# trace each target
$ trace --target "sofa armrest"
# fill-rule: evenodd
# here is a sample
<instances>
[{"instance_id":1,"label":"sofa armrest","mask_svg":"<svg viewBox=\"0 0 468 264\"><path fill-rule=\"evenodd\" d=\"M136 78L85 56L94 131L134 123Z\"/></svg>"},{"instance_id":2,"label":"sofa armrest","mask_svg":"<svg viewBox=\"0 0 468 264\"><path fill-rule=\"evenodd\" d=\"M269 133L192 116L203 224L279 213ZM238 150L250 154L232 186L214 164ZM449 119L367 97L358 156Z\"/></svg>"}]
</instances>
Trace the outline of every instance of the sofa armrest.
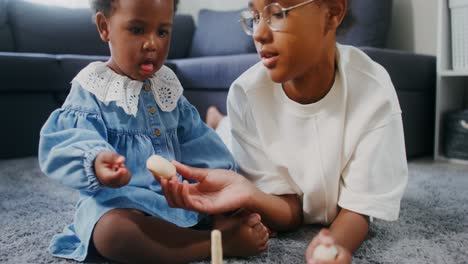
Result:
<instances>
[{"instance_id":1,"label":"sofa armrest","mask_svg":"<svg viewBox=\"0 0 468 264\"><path fill-rule=\"evenodd\" d=\"M418 91L431 93L433 94L435 90L436 66L436 56L415 54L410 52L386 49L366 47L361 47L362 50L375 61L384 67L389 73L392 79L394 85L397 90L412 91Z\"/></svg>"},{"instance_id":2,"label":"sofa armrest","mask_svg":"<svg viewBox=\"0 0 468 264\"><path fill-rule=\"evenodd\" d=\"M436 60L435 56L415 54L403 51L364 47L360 48L375 61L384 67L388 72L391 78L397 93L402 111L403 124L404 128L407 157L410 158L432 154L434 139L434 125L436 70Z\"/></svg>"}]
</instances>

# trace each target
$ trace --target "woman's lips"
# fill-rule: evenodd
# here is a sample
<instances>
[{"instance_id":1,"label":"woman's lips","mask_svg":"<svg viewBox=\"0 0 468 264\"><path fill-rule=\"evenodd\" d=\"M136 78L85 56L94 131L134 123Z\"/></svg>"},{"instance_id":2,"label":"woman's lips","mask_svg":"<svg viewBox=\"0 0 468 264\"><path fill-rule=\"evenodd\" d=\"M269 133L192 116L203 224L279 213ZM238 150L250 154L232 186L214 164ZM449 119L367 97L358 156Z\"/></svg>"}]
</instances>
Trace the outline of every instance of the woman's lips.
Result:
<instances>
[{"instance_id":1,"label":"woman's lips","mask_svg":"<svg viewBox=\"0 0 468 264\"><path fill-rule=\"evenodd\" d=\"M272 56L266 56L262 57L262 62L265 67L270 69L276 66L278 59L278 55L274 55Z\"/></svg>"},{"instance_id":2,"label":"woman's lips","mask_svg":"<svg viewBox=\"0 0 468 264\"><path fill-rule=\"evenodd\" d=\"M262 62L263 63L265 67L270 69L276 66L279 57L279 53L275 52L274 50L270 50L265 48L265 49L260 50L260 55Z\"/></svg>"}]
</instances>

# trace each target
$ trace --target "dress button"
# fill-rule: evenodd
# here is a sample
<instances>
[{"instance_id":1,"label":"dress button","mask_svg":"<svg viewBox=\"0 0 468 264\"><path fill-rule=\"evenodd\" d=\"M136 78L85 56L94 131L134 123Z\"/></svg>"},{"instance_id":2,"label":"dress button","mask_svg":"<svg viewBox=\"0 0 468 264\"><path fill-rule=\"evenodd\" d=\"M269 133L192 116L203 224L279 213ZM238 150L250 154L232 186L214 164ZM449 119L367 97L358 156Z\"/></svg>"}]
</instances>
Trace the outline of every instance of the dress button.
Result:
<instances>
[{"instance_id":1,"label":"dress button","mask_svg":"<svg viewBox=\"0 0 468 264\"><path fill-rule=\"evenodd\" d=\"M152 115L153 114L156 112L156 109L153 107L150 107L149 111Z\"/></svg>"},{"instance_id":2,"label":"dress button","mask_svg":"<svg viewBox=\"0 0 468 264\"><path fill-rule=\"evenodd\" d=\"M144 90L146 91L150 91L151 89L150 85L146 84L145 86L144 84Z\"/></svg>"},{"instance_id":3,"label":"dress button","mask_svg":"<svg viewBox=\"0 0 468 264\"><path fill-rule=\"evenodd\" d=\"M154 132L155 135L159 137L161 135L161 131L158 129L157 128Z\"/></svg>"}]
</instances>

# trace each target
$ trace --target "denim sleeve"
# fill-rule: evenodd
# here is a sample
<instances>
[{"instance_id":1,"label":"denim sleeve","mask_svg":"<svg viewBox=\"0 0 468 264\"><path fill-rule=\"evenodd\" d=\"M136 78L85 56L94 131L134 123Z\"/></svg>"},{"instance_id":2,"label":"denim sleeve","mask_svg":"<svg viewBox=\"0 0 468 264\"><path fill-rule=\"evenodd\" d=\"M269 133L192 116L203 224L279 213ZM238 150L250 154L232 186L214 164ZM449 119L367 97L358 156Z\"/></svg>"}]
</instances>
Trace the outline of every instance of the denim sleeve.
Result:
<instances>
[{"instance_id":1,"label":"denim sleeve","mask_svg":"<svg viewBox=\"0 0 468 264\"><path fill-rule=\"evenodd\" d=\"M94 170L94 161L97 155L103 151L115 151L113 147L107 142L107 131L103 120L100 114L76 109L66 106L53 112L42 128L40 133L39 152L39 163L42 171L49 177L60 182L64 185L80 191L93 193L99 190L102 186L96 177Z\"/></svg>"},{"instance_id":2,"label":"denim sleeve","mask_svg":"<svg viewBox=\"0 0 468 264\"><path fill-rule=\"evenodd\" d=\"M216 168L232 170L236 170L236 165L233 157L227 148L214 130L210 128L202 121L198 112L195 107L188 102L186 98L182 96L179 101L178 105L179 113L178 140L179 138L181 157L181 162L194 167L203 168Z\"/></svg>"}]
</instances>

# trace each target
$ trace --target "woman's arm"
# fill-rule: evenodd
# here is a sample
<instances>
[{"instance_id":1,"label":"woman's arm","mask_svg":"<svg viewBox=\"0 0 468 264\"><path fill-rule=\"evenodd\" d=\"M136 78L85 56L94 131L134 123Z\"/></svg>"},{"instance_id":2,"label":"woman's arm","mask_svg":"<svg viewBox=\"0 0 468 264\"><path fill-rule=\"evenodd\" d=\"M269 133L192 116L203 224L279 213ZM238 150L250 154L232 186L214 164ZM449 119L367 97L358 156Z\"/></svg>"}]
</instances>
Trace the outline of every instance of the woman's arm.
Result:
<instances>
[{"instance_id":1,"label":"woman's arm","mask_svg":"<svg viewBox=\"0 0 468 264\"><path fill-rule=\"evenodd\" d=\"M173 161L178 173L186 179L196 181L196 183L190 184L186 181L180 184L176 176L169 180L161 179L161 185L168 202L171 207L183 208L209 214L215 214L233 211L243 208L260 214L263 222L270 228L276 231L282 231L295 229L302 223L302 208L299 198L295 195L287 195L279 196L267 194L255 187L249 180L238 174L232 171L194 168Z\"/></svg>"},{"instance_id":2,"label":"woman's arm","mask_svg":"<svg viewBox=\"0 0 468 264\"><path fill-rule=\"evenodd\" d=\"M250 199L248 199L245 208L250 211L259 213L262 218L262 222L271 229L275 231L286 231L296 229L302 224L302 207L300 199L297 195L283 195L279 196L275 195L267 194L256 188Z\"/></svg>"},{"instance_id":3,"label":"woman's arm","mask_svg":"<svg viewBox=\"0 0 468 264\"><path fill-rule=\"evenodd\" d=\"M346 209L341 209L341 210L329 229L323 229L313 238L306 251L306 259L307 263L317 263L318 260L313 258L314 252L317 246L322 245L329 246L334 245L337 250L337 256L333 260L325 262L328 263L347 264L352 262L352 255L360 246L366 238L368 232L369 224L368 217Z\"/></svg>"},{"instance_id":4,"label":"woman's arm","mask_svg":"<svg viewBox=\"0 0 468 264\"><path fill-rule=\"evenodd\" d=\"M369 226L369 220L368 216L362 215L348 210L343 208L339 213L337 217L333 222L330 228L331 235L334 239L335 243L343 247L352 253L356 251L367 237Z\"/></svg>"}]
</instances>

